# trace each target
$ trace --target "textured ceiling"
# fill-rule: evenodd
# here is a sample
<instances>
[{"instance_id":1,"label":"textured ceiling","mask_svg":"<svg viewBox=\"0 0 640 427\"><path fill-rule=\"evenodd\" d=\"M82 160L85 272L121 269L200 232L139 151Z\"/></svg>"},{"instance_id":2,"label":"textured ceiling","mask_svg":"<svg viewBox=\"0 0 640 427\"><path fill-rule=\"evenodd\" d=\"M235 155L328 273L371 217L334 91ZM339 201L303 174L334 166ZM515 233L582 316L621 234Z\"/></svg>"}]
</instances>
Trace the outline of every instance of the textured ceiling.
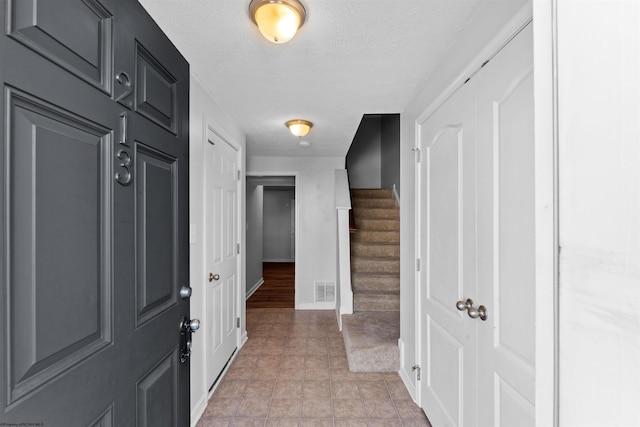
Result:
<instances>
[{"instance_id":1,"label":"textured ceiling","mask_svg":"<svg viewBox=\"0 0 640 427\"><path fill-rule=\"evenodd\" d=\"M294 39L287 44L272 44L262 37L248 15L249 0L139 0L190 63L191 71L207 88L221 106L238 121L247 136L247 150L249 156L341 156L346 154L363 114L400 113L426 77L442 57L478 6L479 0L302 0L307 12L307 20ZM297 138L288 133L283 123L294 118L309 119L315 126L305 139L311 143L311 148L298 147Z\"/></svg>"}]
</instances>

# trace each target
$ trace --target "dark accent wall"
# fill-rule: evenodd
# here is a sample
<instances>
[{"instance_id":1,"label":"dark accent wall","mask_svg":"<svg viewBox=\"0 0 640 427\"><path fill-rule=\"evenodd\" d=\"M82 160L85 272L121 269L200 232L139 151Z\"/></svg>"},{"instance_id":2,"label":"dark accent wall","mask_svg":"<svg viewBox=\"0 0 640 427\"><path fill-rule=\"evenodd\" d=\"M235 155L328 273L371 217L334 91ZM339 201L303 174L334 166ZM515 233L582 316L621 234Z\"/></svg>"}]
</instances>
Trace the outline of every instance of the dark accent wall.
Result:
<instances>
[{"instance_id":1,"label":"dark accent wall","mask_svg":"<svg viewBox=\"0 0 640 427\"><path fill-rule=\"evenodd\" d=\"M346 165L349 175L349 183L351 188L381 188L381 140L380 115L365 115L362 119L348 153L346 159Z\"/></svg>"},{"instance_id":2,"label":"dark accent wall","mask_svg":"<svg viewBox=\"0 0 640 427\"><path fill-rule=\"evenodd\" d=\"M350 188L379 188L392 189L394 185L399 195L400 187L400 114L376 114L374 115L364 115L346 157L346 169L348 169Z\"/></svg>"},{"instance_id":3,"label":"dark accent wall","mask_svg":"<svg viewBox=\"0 0 640 427\"><path fill-rule=\"evenodd\" d=\"M381 136L381 188L391 189L395 186L398 195L400 195L400 115L398 114L382 115L380 120Z\"/></svg>"}]
</instances>

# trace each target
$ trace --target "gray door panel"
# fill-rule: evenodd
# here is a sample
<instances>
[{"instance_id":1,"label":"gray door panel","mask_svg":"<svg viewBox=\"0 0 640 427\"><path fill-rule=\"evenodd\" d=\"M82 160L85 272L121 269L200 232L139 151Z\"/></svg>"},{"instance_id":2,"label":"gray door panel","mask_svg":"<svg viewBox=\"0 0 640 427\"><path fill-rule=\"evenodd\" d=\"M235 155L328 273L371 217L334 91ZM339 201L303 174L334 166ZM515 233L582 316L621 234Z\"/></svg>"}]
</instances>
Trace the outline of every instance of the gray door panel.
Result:
<instances>
[{"instance_id":1,"label":"gray door panel","mask_svg":"<svg viewBox=\"0 0 640 427\"><path fill-rule=\"evenodd\" d=\"M179 320L189 315L188 300L179 299L179 288L188 282L188 65L137 2L110 0L60 0L52 3L32 0L6 0L0 8L0 21L5 27L0 42L0 69L3 103L0 125L3 131L0 170L0 243L0 314L5 321L0 329L0 422L41 422L48 426L181 426L189 423L189 363L182 363L179 354L185 338L179 332Z\"/></svg>"}]
</instances>

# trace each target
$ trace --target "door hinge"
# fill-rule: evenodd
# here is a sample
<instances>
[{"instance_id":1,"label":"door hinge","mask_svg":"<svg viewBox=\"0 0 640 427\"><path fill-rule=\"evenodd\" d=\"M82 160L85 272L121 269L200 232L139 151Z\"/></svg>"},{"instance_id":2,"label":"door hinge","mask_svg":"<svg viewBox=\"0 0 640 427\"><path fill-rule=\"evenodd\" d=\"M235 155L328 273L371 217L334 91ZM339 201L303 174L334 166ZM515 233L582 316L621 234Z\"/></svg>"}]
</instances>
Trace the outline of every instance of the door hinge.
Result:
<instances>
[{"instance_id":1,"label":"door hinge","mask_svg":"<svg viewBox=\"0 0 640 427\"><path fill-rule=\"evenodd\" d=\"M239 170L237 170L237 180L240 181L241 179L241 171Z\"/></svg>"},{"instance_id":2,"label":"door hinge","mask_svg":"<svg viewBox=\"0 0 640 427\"><path fill-rule=\"evenodd\" d=\"M417 380L420 381L421 379L421 369L419 365L415 365L413 366L412 367L412 371L417 371Z\"/></svg>"},{"instance_id":3,"label":"door hinge","mask_svg":"<svg viewBox=\"0 0 640 427\"><path fill-rule=\"evenodd\" d=\"M418 273L421 269L421 260L420 258L416 258L416 271L418 271Z\"/></svg>"},{"instance_id":4,"label":"door hinge","mask_svg":"<svg viewBox=\"0 0 640 427\"><path fill-rule=\"evenodd\" d=\"M237 243L236 248L237 255L238 254L240 254L240 243Z\"/></svg>"},{"instance_id":5,"label":"door hinge","mask_svg":"<svg viewBox=\"0 0 640 427\"><path fill-rule=\"evenodd\" d=\"M239 328L240 328L240 319L241 318L237 317L236 322L236 327Z\"/></svg>"},{"instance_id":6,"label":"door hinge","mask_svg":"<svg viewBox=\"0 0 640 427\"><path fill-rule=\"evenodd\" d=\"M415 147L417 148L412 148L412 152L413 150L415 152L416 162L419 163L421 162L421 152L420 148Z\"/></svg>"}]
</instances>

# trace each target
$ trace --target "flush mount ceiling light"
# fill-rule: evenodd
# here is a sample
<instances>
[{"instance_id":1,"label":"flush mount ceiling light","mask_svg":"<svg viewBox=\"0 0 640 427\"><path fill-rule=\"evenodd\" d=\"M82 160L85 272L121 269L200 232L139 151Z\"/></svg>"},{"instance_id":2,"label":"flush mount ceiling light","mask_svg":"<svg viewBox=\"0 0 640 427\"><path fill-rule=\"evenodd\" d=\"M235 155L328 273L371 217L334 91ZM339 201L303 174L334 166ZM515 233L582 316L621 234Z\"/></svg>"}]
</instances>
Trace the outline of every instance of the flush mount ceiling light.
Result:
<instances>
[{"instance_id":1,"label":"flush mount ceiling light","mask_svg":"<svg viewBox=\"0 0 640 427\"><path fill-rule=\"evenodd\" d=\"M258 27L263 36L268 40L274 43L285 43L292 39L298 30L305 23L306 11L302 4L297 0L252 0L249 6L249 10L251 18Z\"/></svg>"},{"instance_id":2,"label":"flush mount ceiling light","mask_svg":"<svg viewBox=\"0 0 640 427\"><path fill-rule=\"evenodd\" d=\"M295 119L287 122L285 124L292 134L301 138L307 135L312 127L313 126L312 122L305 120L299 119Z\"/></svg>"}]
</instances>

